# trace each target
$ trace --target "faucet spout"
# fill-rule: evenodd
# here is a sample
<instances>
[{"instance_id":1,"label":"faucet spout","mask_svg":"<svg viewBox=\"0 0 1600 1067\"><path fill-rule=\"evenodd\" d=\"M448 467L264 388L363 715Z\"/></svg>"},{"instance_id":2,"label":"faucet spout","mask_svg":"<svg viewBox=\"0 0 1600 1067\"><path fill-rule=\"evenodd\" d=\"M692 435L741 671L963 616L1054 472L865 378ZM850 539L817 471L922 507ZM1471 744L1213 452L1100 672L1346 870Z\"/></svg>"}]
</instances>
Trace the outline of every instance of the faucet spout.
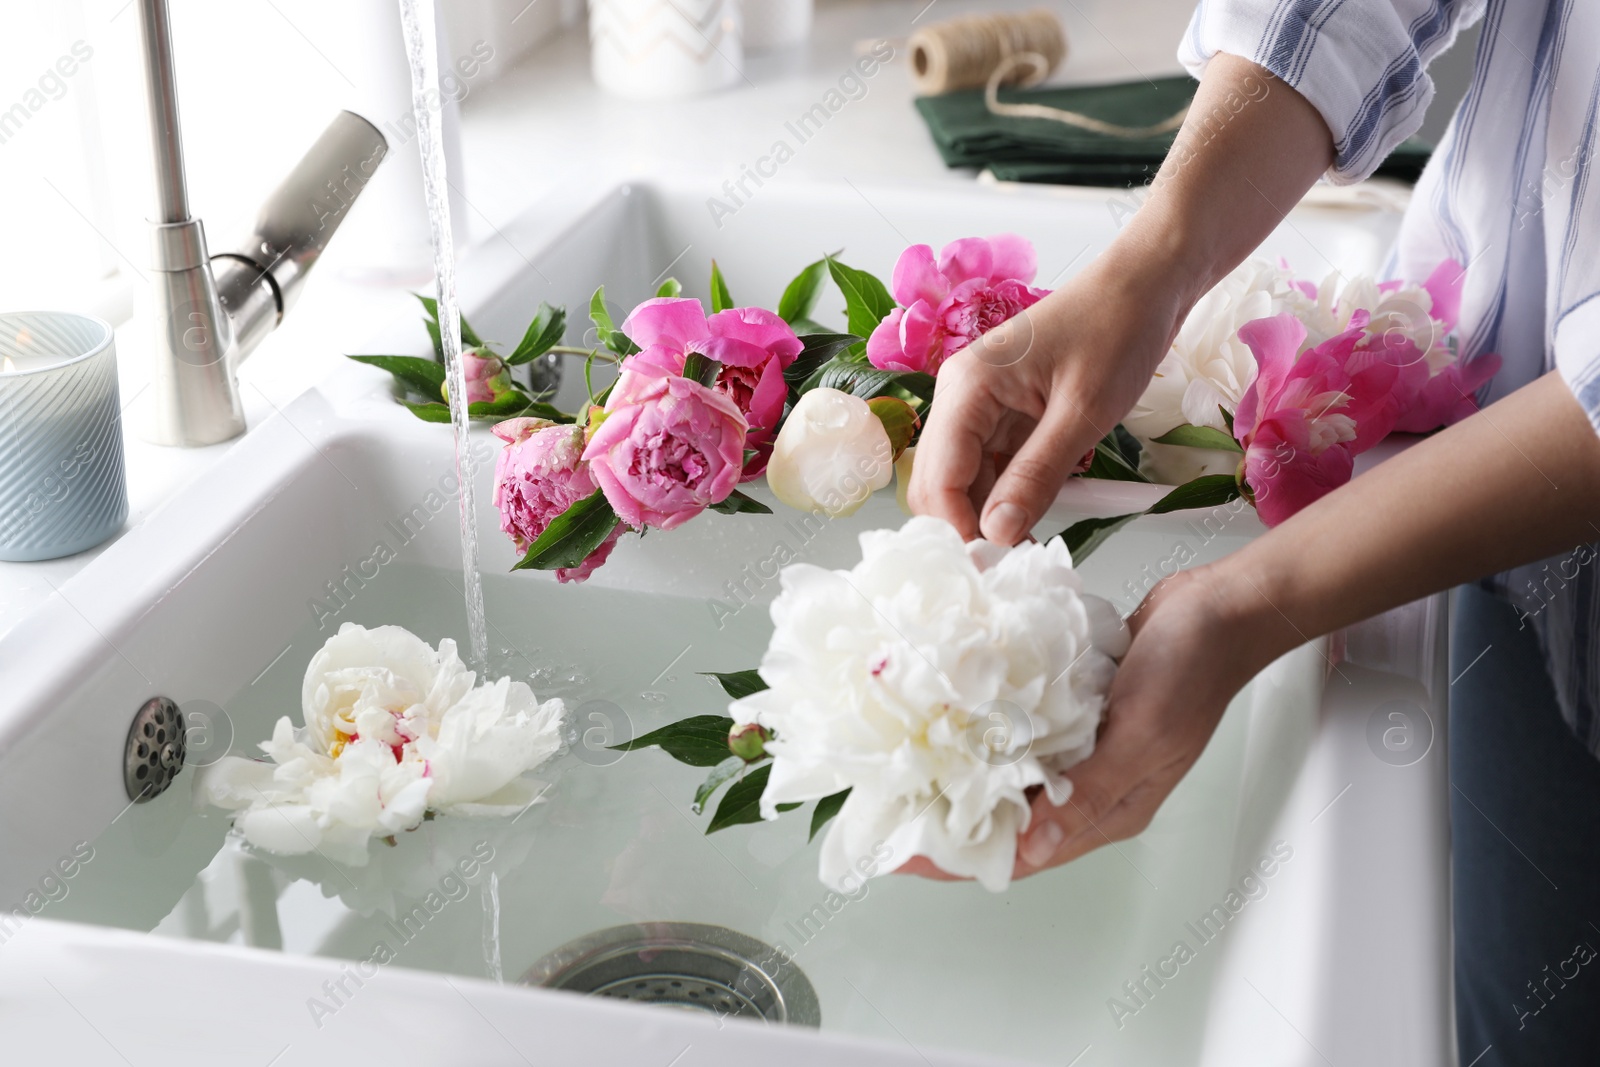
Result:
<instances>
[{"instance_id":1,"label":"faucet spout","mask_svg":"<svg viewBox=\"0 0 1600 1067\"><path fill-rule=\"evenodd\" d=\"M253 233L236 251L211 256L202 223L189 211L166 0L138 0L157 189L156 217L152 222L152 273L155 334L152 356L153 414L145 433L154 443L194 447L226 441L246 430L237 382L237 366L281 321L298 296L305 279L388 150L386 140L371 123L349 111L340 112L261 208Z\"/></svg>"}]
</instances>

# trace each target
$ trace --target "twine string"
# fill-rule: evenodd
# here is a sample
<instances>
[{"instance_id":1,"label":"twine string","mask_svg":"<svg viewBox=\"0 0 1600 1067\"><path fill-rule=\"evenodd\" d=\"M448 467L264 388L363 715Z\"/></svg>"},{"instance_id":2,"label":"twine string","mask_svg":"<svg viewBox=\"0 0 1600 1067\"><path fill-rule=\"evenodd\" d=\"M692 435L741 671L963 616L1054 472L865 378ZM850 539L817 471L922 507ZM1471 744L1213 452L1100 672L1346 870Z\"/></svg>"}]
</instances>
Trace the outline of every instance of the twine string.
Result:
<instances>
[{"instance_id":1,"label":"twine string","mask_svg":"<svg viewBox=\"0 0 1600 1067\"><path fill-rule=\"evenodd\" d=\"M1119 139L1144 139L1179 129L1190 109L1187 105L1166 119L1148 126L1130 127L1108 122L1070 110L1034 103L1009 103L1000 101L998 95L1001 85L1012 81L1025 87L1038 84L1048 73L1050 66L1048 58L1036 53L1018 53L1004 57L992 71L985 86L985 106L990 113L1006 117L1031 118L1050 120ZM1029 73L1016 77L1017 69L1024 65L1030 66Z\"/></svg>"}]
</instances>

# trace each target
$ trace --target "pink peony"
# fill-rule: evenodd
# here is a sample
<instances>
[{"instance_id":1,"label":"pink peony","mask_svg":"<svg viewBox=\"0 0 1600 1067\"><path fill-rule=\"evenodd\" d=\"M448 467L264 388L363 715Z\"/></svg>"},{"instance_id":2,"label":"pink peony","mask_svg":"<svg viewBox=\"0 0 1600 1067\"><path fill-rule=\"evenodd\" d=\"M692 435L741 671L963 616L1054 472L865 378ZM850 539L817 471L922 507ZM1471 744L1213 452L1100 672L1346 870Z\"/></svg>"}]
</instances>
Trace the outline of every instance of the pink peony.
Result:
<instances>
[{"instance_id":1,"label":"pink peony","mask_svg":"<svg viewBox=\"0 0 1600 1067\"><path fill-rule=\"evenodd\" d=\"M1394 429L1400 432L1425 433L1454 423L1480 410L1475 393L1499 371L1502 361L1498 354L1487 352L1468 364L1452 363L1424 382L1396 423Z\"/></svg>"},{"instance_id":2,"label":"pink peony","mask_svg":"<svg viewBox=\"0 0 1600 1067\"><path fill-rule=\"evenodd\" d=\"M691 342L704 339L710 333L703 308L699 300L688 298L652 298L644 301L631 312L621 325L620 330L641 349L659 345L680 355L689 349Z\"/></svg>"},{"instance_id":3,"label":"pink peony","mask_svg":"<svg viewBox=\"0 0 1600 1067\"><path fill-rule=\"evenodd\" d=\"M621 519L636 529L647 525L670 530L730 495L741 477L747 422L729 395L682 377L660 362L669 354L661 344L632 357L582 455L590 472Z\"/></svg>"},{"instance_id":4,"label":"pink peony","mask_svg":"<svg viewBox=\"0 0 1600 1067\"><path fill-rule=\"evenodd\" d=\"M876 328L867 342L868 361L881 369L936 373L945 360L981 336L1047 295L1047 291L1028 287L1037 270L1034 248L1026 239L1005 233L989 238L965 238L946 245L936 263L930 245L913 245L902 253L892 275L891 293L899 304Z\"/></svg>"},{"instance_id":5,"label":"pink peony","mask_svg":"<svg viewBox=\"0 0 1600 1067\"><path fill-rule=\"evenodd\" d=\"M497 460L493 501L501 517L501 527L522 553L554 520L574 503L591 495L598 487L582 457L585 431L580 427L553 424L541 419L517 418L497 423L491 430L506 443ZM577 567L555 569L558 580L565 582L583 581L608 559L624 527L620 522L608 537Z\"/></svg>"},{"instance_id":6,"label":"pink peony","mask_svg":"<svg viewBox=\"0 0 1600 1067\"><path fill-rule=\"evenodd\" d=\"M711 336L691 347L721 364L715 387L727 394L745 417L750 429L744 446L755 451L743 468L745 481L761 475L769 456L789 392L784 373L804 347L790 326L775 313L752 307L725 310L711 315L708 321Z\"/></svg>"},{"instance_id":7,"label":"pink peony","mask_svg":"<svg viewBox=\"0 0 1600 1067\"><path fill-rule=\"evenodd\" d=\"M1486 353L1465 364L1454 360L1437 367L1409 400L1394 427L1399 432L1424 433L1457 422L1479 410L1475 393L1499 371L1502 361L1497 353ZM1456 261L1447 259L1439 265L1421 287L1431 299L1430 317L1437 323L1441 336L1451 333L1456 328L1465 276L1464 268Z\"/></svg>"},{"instance_id":8,"label":"pink peony","mask_svg":"<svg viewBox=\"0 0 1600 1067\"><path fill-rule=\"evenodd\" d=\"M1291 312L1247 323L1238 333L1257 358L1258 374L1242 395L1235 417L1234 434L1244 448L1243 476L1261 519L1272 527L1351 478L1354 456L1391 432L1397 412L1396 387L1406 366L1419 366L1416 346L1405 339L1378 340L1364 348L1366 316L1358 312L1351 329L1297 356L1307 329Z\"/></svg>"},{"instance_id":9,"label":"pink peony","mask_svg":"<svg viewBox=\"0 0 1600 1067\"><path fill-rule=\"evenodd\" d=\"M461 359L467 382L467 397L469 403L493 401L505 395L512 387L509 367L499 358L486 349L469 349L462 350ZM448 402L448 381L442 391L442 396Z\"/></svg>"},{"instance_id":10,"label":"pink peony","mask_svg":"<svg viewBox=\"0 0 1600 1067\"><path fill-rule=\"evenodd\" d=\"M783 373L804 347L790 326L774 313L756 307L729 309L706 317L698 300L682 298L655 298L638 305L625 321L621 330L643 350L625 360L614 396L627 393L660 373L681 374L687 352L697 352L722 364L714 387L731 398L750 427L745 446L755 451L743 469L744 481L762 474L788 395Z\"/></svg>"}]
</instances>

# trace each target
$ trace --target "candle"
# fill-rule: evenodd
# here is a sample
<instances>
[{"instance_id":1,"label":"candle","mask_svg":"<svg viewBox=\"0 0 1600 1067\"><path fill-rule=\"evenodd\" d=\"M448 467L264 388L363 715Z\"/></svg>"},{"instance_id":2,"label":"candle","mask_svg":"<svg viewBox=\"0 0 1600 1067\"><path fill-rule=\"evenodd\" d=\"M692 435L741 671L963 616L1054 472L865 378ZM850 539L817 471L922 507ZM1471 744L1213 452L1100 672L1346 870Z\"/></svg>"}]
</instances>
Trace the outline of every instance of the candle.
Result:
<instances>
[{"instance_id":1,"label":"candle","mask_svg":"<svg viewBox=\"0 0 1600 1067\"><path fill-rule=\"evenodd\" d=\"M108 324L96 318L62 312L0 313L0 560L25 561L54 558L82 551L101 543L121 528L127 514L121 423L113 332Z\"/></svg>"}]
</instances>

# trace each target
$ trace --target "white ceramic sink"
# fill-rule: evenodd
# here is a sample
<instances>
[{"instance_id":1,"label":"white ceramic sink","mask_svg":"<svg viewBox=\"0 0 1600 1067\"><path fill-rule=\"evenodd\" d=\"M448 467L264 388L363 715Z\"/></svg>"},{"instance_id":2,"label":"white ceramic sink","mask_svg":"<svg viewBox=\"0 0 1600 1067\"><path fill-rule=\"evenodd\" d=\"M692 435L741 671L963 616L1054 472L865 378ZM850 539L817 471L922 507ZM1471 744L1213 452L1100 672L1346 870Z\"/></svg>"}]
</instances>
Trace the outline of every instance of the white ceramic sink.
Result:
<instances>
[{"instance_id":1,"label":"white ceramic sink","mask_svg":"<svg viewBox=\"0 0 1600 1067\"><path fill-rule=\"evenodd\" d=\"M419 423L389 400L385 376L351 364L283 409L0 640L7 697L0 714L0 902L42 901L38 917L0 924L0 1029L22 1061L214 1063L219 1046L240 1051L240 1062L329 1063L354 1055L398 1063L885 1063L1019 1061L1064 1064L1437 1064L1450 1062L1442 625L1438 602L1423 602L1283 658L1236 699L1206 754L1144 835L993 896L975 886L880 878L857 900L827 900L801 817L704 836L687 803L700 774L650 750L618 758L604 746L684 715L721 710L717 692L695 672L754 666L767 637L773 549L781 539L811 562L848 567L859 531L904 521L887 493L850 519L802 526L800 514L704 518L673 534L627 539L593 581L576 588L508 569L515 558L489 507L490 462L477 477L493 665L575 706L573 748L548 769L546 801L512 824L430 823L353 878L317 860L275 864L225 845L225 820L192 810L192 769L156 801L129 809L122 785L123 736L141 702L166 694L214 733L190 739L198 753L251 753L280 714L298 715L299 678L312 651L343 621L404 624L430 640L465 637L448 428ZM513 341L540 298L580 313L599 281L624 311L670 270L698 295L714 255L739 301L772 303L795 270L826 251L885 276L903 245L1013 229L1036 240L1045 286L1080 268L1115 232L1101 194L976 189L958 195L837 185L764 190L719 228L691 186L647 183L547 202L463 260L462 294L479 333ZM491 872L499 892L499 958L508 981L563 943L606 926L651 921L712 922L787 948L818 991L821 1034L486 983L485 911ZM1262 531L1251 511L1143 519L1086 562L1089 585L1129 609L1162 568L1226 553ZM1308 273L1376 267L1396 219L1364 210L1301 209L1263 249ZM347 977L396 927L361 910L389 892L409 911L468 853L494 852L375 976ZM1141 488L1075 482L1037 532L1053 534L1078 517L1122 512ZM387 326L368 351L418 351L418 328ZM65 879L56 867L83 841L94 853ZM564 406L582 395L572 366Z\"/></svg>"}]
</instances>

